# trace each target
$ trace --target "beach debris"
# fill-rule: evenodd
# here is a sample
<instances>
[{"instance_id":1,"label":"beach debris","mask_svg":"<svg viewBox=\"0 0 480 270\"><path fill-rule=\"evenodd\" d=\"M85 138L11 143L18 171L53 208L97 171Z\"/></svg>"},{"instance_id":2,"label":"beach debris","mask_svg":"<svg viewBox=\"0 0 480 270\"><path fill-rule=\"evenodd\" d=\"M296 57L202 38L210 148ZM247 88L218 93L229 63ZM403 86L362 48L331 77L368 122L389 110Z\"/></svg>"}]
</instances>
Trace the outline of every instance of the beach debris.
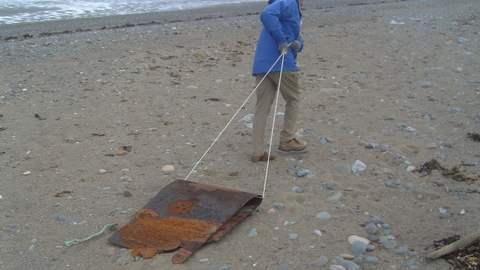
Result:
<instances>
[{"instance_id":1,"label":"beach debris","mask_svg":"<svg viewBox=\"0 0 480 270\"><path fill-rule=\"evenodd\" d=\"M37 113L34 114L35 118L36 118L40 120L45 120L48 118L42 117Z\"/></svg>"},{"instance_id":2,"label":"beach debris","mask_svg":"<svg viewBox=\"0 0 480 270\"><path fill-rule=\"evenodd\" d=\"M472 182L479 179L478 173L469 173L464 171L459 168L462 166L475 166L474 164L462 163L458 165L453 165L450 170L442 166L436 159L433 159L425 163L419 167L418 172L421 173L426 173L426 175L430 175L433 170L442 170L441 175L452 178L453 180L460 181Z\"/></svg>"},{"instance_id":3,"label":"beach debris","mask_svg":"<svg viewBox=\"0 0 480 270\"><path fill-rule=\"evenodd\" d=\"M244 219L260 205L262 198L254 194L182 180L178 179L165 187L150 201L141 209L137 213L134 218L111 236L108 241L118 246L132 249L131 256L141 255L144 259L151 258L159 253L178 250L171 260L176 264L183 262L204 244L214 241L218 241L238 223Z\"/></svg>"},{"instance_id":4,"label":"beach debris","mask_svg":"<svg viewBox=\"0 0 480 270\"><path fill-rule=\"evenodd\" d=\"M59 192L54 195L54 197L63 197L64 195L73 193L73 191L69 190L65 190L60 192Z\"/></svg>"},{"instance_id":5,"label":"beach debris","mask_svg":"<svg viewBox=\"0 0 480 270\"><path fill-rule=\"evenodd\" d=\"M468 133L467 136L469 138L476 142L480 142L480 134L476 133Z\"/></svg>"},{"instance_id":6,"label":"beach debris","mask_svg":"<svg viewBox=\"0 0 480 270\"><path fill-rule=\"evenodd\" d=\"M480 264L480 231L475 232L462 238L458 235L453 235L455 236L445 238L440 240L434 241L434 245L437 250L428 254L427 255L427 259L436 259L441 257L446 260L449 264L453 265L455 269L477 269Z\"/></svg>"},{"instance_id":7,"label":"beach debris","mask_svg":"<svg viewBox=\"0 0 480 270\"><path fill-rule=\"evenodd\" d=\"M117 223L109 223L111 224L106 224L100 231L89 236L85 238L81 239L77 239L66 241L65 244L68 248L69 247L73 245L82 243L87 241L91 239L99 236L106 232L108 230L115 230L117 225Z\"/></svg>"}]
</instances>

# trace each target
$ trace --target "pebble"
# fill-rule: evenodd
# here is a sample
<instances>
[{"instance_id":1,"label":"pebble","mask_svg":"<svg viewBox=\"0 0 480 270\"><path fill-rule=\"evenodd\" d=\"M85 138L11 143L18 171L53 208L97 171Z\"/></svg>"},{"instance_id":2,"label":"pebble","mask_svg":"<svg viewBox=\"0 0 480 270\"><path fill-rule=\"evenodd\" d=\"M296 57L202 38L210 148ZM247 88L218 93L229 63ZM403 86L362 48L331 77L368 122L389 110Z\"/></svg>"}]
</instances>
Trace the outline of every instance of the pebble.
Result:
<instances>
[{"instance_id":1,"label":"pebble","mask_svg":"<svg viewBox=\"0 0 480 270\"><path fill-rule=\"evenodd\" d=\"M99 173L102 174L108 173L107 172L107 170L103 169L99 169Z\"/></svg>"},{"instance_id":2,"label":"pebble","mask_svg":"<svg viewBox=\"0 0 480 270\"><path fill-rule=\"evenodd\" d=\"M434 185L439 186L444 186L445 184L443 180L440 180L438 179L433 181Z\"/></svg>"},{"instance_id":3,"label":"pebble","mask_svg":"<svg viewBox=\"0 0 480 270\"><path fill-rule=\"evenodd\" d=\"M329 269L330 270L346 270L346 268L342 266L338 265L331 265Z\"/></svg>"},{"instance_id":4,"label":"pebble","mask_svg":"<svg viewBox=\"0 0 480 270\"><path fill-rule=\"evenodd\" d=\"M437 148L437 146L435 142L431 142L427 144L426 147L428 149L433 149Z\"/></svg>"},{"instance_id":5,"label":"pebble","mask_svg":"<svg viewBox=\"0 0 480 270\"><path fill-rule=\"evenodd\" d=\"M67 218L65 216L58 214L56 215L55 215L54 219L58 221L62 221L62 222L67 220Z\"/></svg>"},{"instance_id":6,"label":"pebble","mask_svg":"<svg viewBox=\"0 0 480 270\"><path fill-rule=\"evenodd\" d=\"M337 191L336 191L334 195L326 199L326 202L330 203L334 203L338 201L342 198L343 194Z\"/></svg>"},{"instance_id":7,"label":"pebble","mask_svg":"<svg viewBox=\"0 0 480 270\"><path fill-rule=\"evenodd\" d=\"M297 172L297 176L299 177L303 177L308 174L308 171L306 170L300 170Z\"/></svg>"},{"instance_id":8,"label":"pebble","mask_svg":"<svg viewBox=\"0 0 480 270\"><path fill-rule=\"evenodd\" d=\"M408 247L401 247L397 249L393 252L396 254L405 254L409 251Z\"/></svg>"},{"instance_id":9,"label":"pebble","mask_svg":"<svg viewBox=\"0 0 480 270\"><path fill-rule=\"evenodd\" d=\"M272 208L268 210L267 213L267 214L272 215L270 214L275 214L276 212L277 211L273 208Z\"/></svg>"},{"instance_id":10,"label":"pebble","mask_svg":"<svg viewBox=\"0 0 480 270\"><path fill-rule=\"evenodd\" d=\"M371 234L369 236L368 234L368 238L367 236L368 240L370 240L372 242L378 242L379 240L378 236Z\"/></svg>"},{"instance_id":11,"label":"pebble","mask_svg":"<svg viewBox=\"0 0 480 270\"><path fill-rule=\"evenodd\" d=\"M230 268L227 266L221 266L221 268L220 266L218 270L227 270Z\"/></svg>"},{"instance_id":12,"label":"pebble","mask_svg":"<svg viewBox=\"0 0 480 270\"><path fill-rule=\"evenodd\" d=\"M355 172L364 171L366 169L366 165L361 161L359 160L357 160L352 164L351 169L355 174Z\"/></svg>"},{"instance_id":13,"label":"pebble","mask_svg":"<svg viewBox=\"0 0 480 270\"><path fill-rule=\"evenodd\" d=\"M378 258L373 256L366 256L365 259L365 263L376 263L378 262Z\"/></svg>"},{"instance_id":14,"label":"pebble","mask_svg":"<svg viewBox=\"0 0 480 270\"><path fill-rule=\"evenodd\" d=\"M368 224L364 227L364 229L369 235L374 235L378 234L379 231L377 226L373 223L370 223Z\"/></svg>"},{"instance_id":15,"label":"pebble","mask_svg":"<svg viewBox=\"0 0 480 270\"><path fill-rule=\"evenodd\" d=\"M407 183L405 186L406 189L409 189L414 187L415 186L411 183Z\"/></svg>"},{"instance_id":16,"label":"pebble","mask_svg":"<svg viewBox=\"0 0 480 270\"><path fill-rule=\"evenodd\" d=\"M416 167L415 166L411 166L411 165L407 167L407 172L412 172L416 170Z\"/></svg>"},{"instance_id":17,"label":"pebble","mask_svg":"<svg viewBox=\"0 0 480 270\"><path fill-rule=\"evenodd\" d=\"M102 252L102 254L108 257L109 257L116 253L116 248L114 247L109 247L105 248Z\"/></svg>"},{"instance_id":18,"label":"pebble","mask_svg":"<svg viewBox=\"0 0 480 270\"><path fill-rule=\"evenodd\" d=\"M351 247L350 250L353 254L362 254L366 252L366 250L367 244L366 244L362 241L355 241Z\"/></svg>"},{"instance_id":19,"label":"pebble","mask_svg":"<svg viewBox=\"0 0 480 270\"><path fill-rule=\"evenodd\" d=\"M22 174L26 176L31 174L33 172L29 171L26 171Z\"/></svg>"},{"instance_id":20,"label":"pebble","mask_svg":"<svg viewBox=\"0 0 480 270\"><path fill-rule=\"evenodd\" d=\"M289 267L287 263L283 263L279 265L278 268L280 270L287 270Z\"/></svg>"},{"instance_id":21,"label":"pebble","mask_svg":"<svg viewBox=\"0 0 480 270\"><path fill-rule=\"evenodd\" d=\"M294 239L298 238L298 234L289 234L288 236L289 240L296 240Z\"/></svg>"},{"instance_id":22,"label":"pebble","mask_svg":"<svg viewBox=\"0 0 480 270\"><path fill-rule=\"evenodd\" d=\"M275 209L282 210L284 209L284 205L281 203L274 203L273 206Z\"/></svg>"},{"instance_id":23,"label":"pebble","mask_svg":"<svg viewBox=\"0 0 480 270\"><path fill-rule=\"evenodd\" d=\"M365 243L367 245L371 242L367 239L359 236L353 235L352 235L347 238L349 239L347 239L350 244L353 245L354 242L357 241L361 241Z\"/></svg>"},{"instance_id":24,"label":"pebble","mask_svg":"<svg viewBox=\"0 0 480 270\"><path fill-rule=\"evenodd\" d=\"M422 193L423 191L421 189L415 188L413 191L414 194L418 194L417 195Z\"/></svg>"},{"instance_id":25,"label":"pebble","mask_svg":"<svg viewBox=\"0 0 480 270\"><path fill-rule=\"evenodd\" d=\"M375 245L367 245L367 246L366 250L369 251L373 251L377 248L376 247Z\"/></svg>"},{"instance_id":26,"label":"pebble","mask_svg":"<svg viewBox=\"0 0 480 270\"><path fill-rule=\"evenodd\" d=\"M303 193L303 189L300 188L296 186L295 185L292 189L292 191L296 192L297 193Z\"/></svg>"},{"instance_id":27,"label":"pebble","mask_svg":"<svg viewBox=\"0 0 480 270\"><path fill-rule=\"evenodd\" d=\"M258 233L256 229L254 228L248 233L248 237L252 238L258 236Z\"/></svg>"},{"instance_id":28,"label":"pebble","mask_svg":"<svg viewBox=\"0 0 480 270\"><path fill-rule=\"evenodd\" d=\"M338 256L344 259L351 260L355 259L355 256L350 254L341 254Z\"/></svg>"},{"instance_id":29,"label":"pebble","mask_svg":"<svg viewBox=\"0 0 480 270\"><path fill-rule=\"evenodd\" d=\"M311 263L311 266L323 267L324 266L328 263L328 259L327 257L322 255Z\"/></svg>"},{"instance_id":30,"label":"pebble","mask_svg":"<svg viewBox=\"0 0 480 270\"><path fill-rule=\"evenodd\" d=\"M394 240L388 240L384 242L383 245L384 248L389 250L392 249L396 248L397 246L397 242Z\"/></svg>"},{"instance_id":31,"label":"pebble","mask_svg":"<svg viewBox=\"0 0 480 270\"><path fill-rule=\"evenodd\" d=\"M319 213L318 213L316 217L322 219L330 219L332 217L328 212L324 211Z\"/></svg>"},{"instance_id":32,"label":"pebble","mask_svg":"<svg viewBox=\"0 0 480 270\"><path fill-rule=\"evenodd\" d=\"M322 232L319 230L315 230L314 229L313 234L319 237L323 236L322 235Z\"/></svg>"},{"instance_id":33,"label":"pebble","mask_svg":"<svg viewBox=\"0 0 480 270\"><path fill-rule=\"evenodd\" d=\"M162 171L165 172L172 172L176 169L171 165L165 165L162 167Z\"/></svg>"},{"instance_id":34,"label":"pebble","mask_svg":"<svg viewBox=\"0 0 480 270\"><path fill-rule=\"evenodd\" d=\"M336 182L332 181L329 182L328 181L326 185L327 189L332 190L338 190L339 188L338 184Z\"/></svg>"},{"instance_id":35,"label":"pebble","mask_svg":"<svg viewBox=\"0 0 480 270\"><path fill-rule=\"evenodd\" d=\"M199 262L200 263L204 263L209 262L209 259L207 258L202 258L204 259L200 259Z\"/></svg>"},{"instance_id":36,"label":"pebble","mask_svg":"<svg viewBox=\"0 0 480 270\"><path fill-rule=\"evenodd\" d=\"M353 262L348 261L342 258L337 256L335 259L340 265L344 266L349 270L360 270L360 267L356 264Z\"/></svg>"}]
</instances>

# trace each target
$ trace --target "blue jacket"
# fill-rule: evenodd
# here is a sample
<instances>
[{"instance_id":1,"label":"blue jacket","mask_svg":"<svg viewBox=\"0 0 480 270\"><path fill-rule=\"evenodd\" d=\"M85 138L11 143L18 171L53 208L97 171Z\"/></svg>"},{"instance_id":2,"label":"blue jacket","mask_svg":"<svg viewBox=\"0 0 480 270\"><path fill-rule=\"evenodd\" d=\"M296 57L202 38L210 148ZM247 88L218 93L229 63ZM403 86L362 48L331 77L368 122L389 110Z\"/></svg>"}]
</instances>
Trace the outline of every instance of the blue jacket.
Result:
<instances>
[{"instance_id":1,"label":"blue jacket","mask_svg":"<svg viewBox=\"0 0 480 270\"><path fill-rule=\"evenodd\" d=\"M302 15L300 9L300 5L298 0L269 0L269 5L261 12L260 19L263 25L258 41L253 64L252 75L267 73L268 71L279 57L278 45L285 42L290 43L295 40L299 40L301 45L299 51L303 50L303 40L300 36L301 20ZM286 71L299 71L300 69L296 62L297 53L289 47L288 52L285 56L283 70ZM271 71L274 72L279 72L281 68L281 58Z\"/></svg>"}]
</instances>

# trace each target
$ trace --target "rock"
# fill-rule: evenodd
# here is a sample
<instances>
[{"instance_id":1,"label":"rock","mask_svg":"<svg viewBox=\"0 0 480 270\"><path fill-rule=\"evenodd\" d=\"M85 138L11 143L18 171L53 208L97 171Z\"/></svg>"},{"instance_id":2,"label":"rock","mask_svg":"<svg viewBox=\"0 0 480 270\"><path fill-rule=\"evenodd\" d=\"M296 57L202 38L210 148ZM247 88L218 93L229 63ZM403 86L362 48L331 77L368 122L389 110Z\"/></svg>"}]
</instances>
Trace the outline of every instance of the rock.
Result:
<instances>
[{"instance_id":1,"label":"rock","mask_svg":"<svg viewBox=\"0 0 480 270\"><path fill-rule=\"evenodd\" d=\"M321 256L315 260L311 263L311 266L316 266L321 267L325 266L328 262L328 258L325 256Z\"/></svg>"},{"instance_id":2,"label":"rock","mask_svg":"<svg viewBox=\"0 0 480 270\"><path fill-rule=\"evenodd\" d=\"M287 263L283 263L279 265L278 268L280 270L286 270L290 267L289 266Z\"/></svg>"},{"instance_id":3,"label":"rock","mask_svg":"<svg viewBox=\"0 0 480 270\"><path fill-rule=\"evenodd\" d=\"M338 256L344 259L351 260L352 260L356 257L355 256L350 254L341 254Z\"/></svg>"},{"instance_id":4,"label":"rock","mask_svg":"<svg viewBox=\"0 0 480 270\"><path fill-rule=\"evenodd\" d=\"M334 203L338 201L342 198L343 194L337 191L336 191L334 195L326 199L326 202L330 203Z\"/></svg>"},{"instance_id":5,"label":"rock","mask_svg":"<svg viewBox=\"0 0 480 270\"><path fill-rule=\"evenodd\" d=\"M107 173L107 170L103 169L99 169L99 174L103 174Z\"/></svg>"},{"instance_id":6,"label":"rock","mask_svg":"<svg viewBox=\"0 0 480 270\"><path fill-rule=\"evenodd\" d=\"M337 183L333 181L329 181L331 182L327 182L326 185L327 189L336 191L339 190L339 187Z\"/></svg>"},{"instance_id":7,"label":"rock","mask_svg":"<svg viewBox=\"0 0 480 270\"><path fill-rule=\"evenodd\" d=\"M202 258L204 259L200 259L199 262L200 263L204 263L209 262L209 259L207 258Z\"/></svg>"},{"instance_id":8,"label":"rock","mask_svg":"<svg viewBox=\"0 0 480 270\"><path fill-rule=\"evenodd\" d=\"M295 240L298 236L298 234L289 234L288 236L289 240Z\"/></svg>"},{"instance_id":9,"label":"rock","mask_svg":"<svg viewBox=\"0 0 480 270\"><path fill-rule=\"evenodd\" d=\"M284 205L281 203L274 203L273 206L275 209L282 210L284 209Z\"/></svg>"},{"instance_id":10,"label":"rock","mask_svg":"<svg viewBox=\"0 0 480 270\"><path fill-rule=\"evenodd\" d=\"M330 219L332 217L328 212L324 211L319 213L318 213L316 217L322 219Z\"/></svg>"},{"instance_id":11,"label":"rock","mask_svg":"<svg viewBox=\"0 0 480 270\"><path fill-rule=\"evenodd\" d=\"M435 142L431 142L427 144L426 147L428 149L433 149L437 148L437 147Z\"/></svg>"},{"instance_id":12,"label":"rock","mask_svg":"<svg viewBox=\"0 0 480 270\"><path fill-rule=\"evenodd\" d=\"M409 250L408 247L401 247L397 249L393 252L396 254L404 254L408 253Z\"/></svg>"},{"instance_id":13,"label":"rock","mask_svg":"<svg viewBox=\"0 0 480 270\"><path fill-rule=\"evenodd\" d=\"M273 208L272 208L268 210L267 213L267 214L272 215L270 214L275 214L276 212L277 211Z\"/></svg>"},{"instance_id":14,"label":"rock","mask_svg":"<svg viewBox=\"0 0 480 270\"><path fill-rule=\"evenodd\" d=\"M313 234L319 237L323 236L322 235L322 232L319 230L315 230L314 229Z\"/></svg>"},{"instance_id":15,"label":"rock","mask_svg":"<svg viewBox=\"0 0 480 270\"><path fill-rule=\"evenodd\" d=\"M109 257L116 253L116 251L117 251L115 247L109 247L105 248L102 252L102 254L108 257Z\"/></svg>"},{"instance_id":16,"label":"rock","mask_svg":"<svg viewBox=\"0 0 480 270\"><path fill-rule=\"evenodd\" d=\"M22 174L26 176L28 175L31 175L32 172L30 171L26 171Z\"/></svg>"},{"instance_id":17,"label":"rock","mask_svg":"<svg viewBox=\"0 0 480 270\"><path fill-rule=\"evenodd\" d=\"M303 177L308 174L308 171L306 170L299 170L297 173L297 177Z\"/></svg>"},{"instance_id":18,"label":"rock","mask_svg":"<svg viewBox=\"0 0 480 270\"><path fill-rule=\"evenodd\" d=\"M353 254L362 254L366 252L366 250L367 244L366 244L362 241L355 241L351 247L350 250Z\"/></svg>"},{"instance_id":19,"label":"rock","mask_svg":"<svg viewBox=\"0 0 480 270\"><path fill-rule=\"evenodd\" d=\"M360 267L356 264L353 262L348 261L340 257L336 256L335 259L339 264L346 267L347 269L348 270L360 270Z\"/></svg>"},{"instance_id":20,"label":"rock","mask_svg":"<svg viewBox=\"0 0 480 270\"><path fill-rule=\"evenodd\" d=\"M367 239L359 236L353 235L352 235L348 237L348 241L352 246L355 241L361 241L365 243L367 245L371 242Z\"/></svg>"},{"instance_id":21,"label":"rock","mask_svg":"<svg viewBox=\"0 0 480 270\"><path fill-rule=\"evenodd\" d=\"M370 235L376 235L379 231L377 226L373 223L368 223L364 228L365 231Z\"/></svg>"},{"instance_id":22,"label":"rock","mask_svg":"<svg viewBox=\"0 0 480 270\"><path fill-rule=\"evenodd\" d=\"M383 247L388 250L393 249L397 247L397 242L394 240L388 240L383 243Z\"/></svg>"},{"instance_id":23,"label":"rock","mask_svg":"<svg viewBox=\"0 0 480 270\"><path fill-rule=\"evenodd\" d=\"M68 219L64 216L60 214L56 214L58 215L55 215L54 219L58 221L62 221L62 222L67 220Z\"/></svg>"},{"instance_id":24,"label":"rock","mask_svg":"<svg viewBox=\"0 0 480 270\"><path fill-rule=\"evenodd\" d=\"M258 236L258 233L256 229L254 227L248 234L247 236L251 238Z\"/></svg>"},{"instance_id":25,"label":"rock","mask_svg":"<svg viewBox=\"0 0 480 270\"><path fill-rule=\"evenodd\" d=\"M366 164L365 164L361 161L359 160L357 160L352 164L351 169L354 173L357 172L364 171L366 168Z\"/></svg>"},{"instance_id":26,"label":"rock","mask_svg":"<svg viewBox=\"0 0 480 270\"><path fill-rule=\"evenodd\" d=\"M162 171L165 172L172 172L176 169L171 165L165 165L162 167Z\"/></svg>"}]
</instances>

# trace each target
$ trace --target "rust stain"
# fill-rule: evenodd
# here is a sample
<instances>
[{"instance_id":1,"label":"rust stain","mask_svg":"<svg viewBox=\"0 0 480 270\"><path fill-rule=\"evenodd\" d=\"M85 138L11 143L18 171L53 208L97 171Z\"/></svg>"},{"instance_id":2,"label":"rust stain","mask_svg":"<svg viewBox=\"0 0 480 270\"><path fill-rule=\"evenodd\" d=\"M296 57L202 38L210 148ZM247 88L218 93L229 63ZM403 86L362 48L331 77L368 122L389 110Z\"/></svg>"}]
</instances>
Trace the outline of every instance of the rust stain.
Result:
<instances>
[{"instance_id":1,"label":"rust stain","mask_svg":"<svg viewBox=\"0 0 480 270\"><path fill-rule=\"evenodd\" d=\"M169 212L179 215L185 215L190 213L190 209L192 205L192 201L188 200L179 200L172 202L169 206Z\"/></svg>"},{"instance_id":2,"label":"rust stain","mask_svg":"<svg viewBox=\"0 0 480 270\"><path fill-rule=\"evenodd\" d=\"M176 249L182 246L186 243L197 243L200 245L206 242L209 237L220 228L221 224L217 222L182 218L171 216L162 220L157 213L149 209L142 209L131 222L127 224L119 230L124 247L133 249L131 255L134 256L141 254L145 258L152 258L155 254ZM187 258L187 254L193 253L183 248L179 252L179 258L173 263L179 263L183 262L182 257Z\"/></svg>"}]
</instances>

